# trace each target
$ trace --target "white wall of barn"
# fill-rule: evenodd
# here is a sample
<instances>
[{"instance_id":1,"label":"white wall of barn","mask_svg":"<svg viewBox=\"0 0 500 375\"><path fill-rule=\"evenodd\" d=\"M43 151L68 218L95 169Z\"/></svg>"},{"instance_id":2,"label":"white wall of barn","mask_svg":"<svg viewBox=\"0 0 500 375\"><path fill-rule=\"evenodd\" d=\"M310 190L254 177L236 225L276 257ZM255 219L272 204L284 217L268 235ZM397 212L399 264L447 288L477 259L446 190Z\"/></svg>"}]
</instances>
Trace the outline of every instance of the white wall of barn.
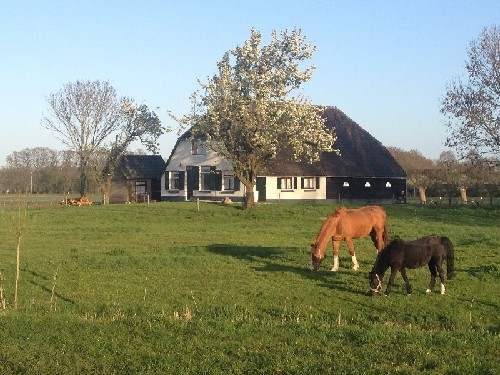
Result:
<instances>
[{"instance_id":1,"label":"white wall of barn","mask_svg":"<svg viewBox=\"0 0 500 375\"><path fill-rule=\"evenodd\" d=\"M293 200L322 200L326 198L326 176L319 177L319 186L314 189L307 189L301 188L301 179L304 177L297 176L297 188L288 189L278 188L278 180L281 176L266 176L266 200L270 201Z\"/></svg>"}]
</instances>

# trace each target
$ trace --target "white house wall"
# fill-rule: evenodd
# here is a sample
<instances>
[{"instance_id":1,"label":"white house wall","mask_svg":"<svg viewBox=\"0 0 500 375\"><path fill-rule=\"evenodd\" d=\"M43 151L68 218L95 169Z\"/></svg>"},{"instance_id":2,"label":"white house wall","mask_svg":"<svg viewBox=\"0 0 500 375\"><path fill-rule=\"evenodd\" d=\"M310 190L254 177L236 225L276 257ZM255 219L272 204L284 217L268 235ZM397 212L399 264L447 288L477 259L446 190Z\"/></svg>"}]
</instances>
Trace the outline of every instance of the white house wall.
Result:
<instances>
[{"instance_id":1,"label":"white house wall","mask_svg":"<svg viewBox=\"0 0 500 375\"><path fill-rule=\"evenodd\" d=\"M223 158L218 155L207 146L205 154L192 154L192 141L180 141L177 145L166 167L166 172L162 177L162 200L187 200L187 172L186 168L189 166L209 166L221 171L232 172L232 163L228 160ZM197 189L193 190L193 198L216 200L221 200L227 196L232 199L241 200L244 196L244 185L240 183L240 187L238 191L227 191L223 190L219 191L201 191ZM171 171L178 171L185 172L184 185L184 190L173 191L166 188L166 179Z\"/></svg>"},{"instance_id":2,"label":"white house wall","mask_svg":"<svg viewBox=\"0 0 500 375\"><path fill-rule=\"evenodd\" d=\"M282 177L274 176L266 176L266 201L274 201L297 200L307 201L308 200L324 200L326 197L326 177L319 177L319 188L313 189L301 189L301 177L297 176L297 188L291 189L278 189L278 179Z\"/></svg>"}]
</instances>

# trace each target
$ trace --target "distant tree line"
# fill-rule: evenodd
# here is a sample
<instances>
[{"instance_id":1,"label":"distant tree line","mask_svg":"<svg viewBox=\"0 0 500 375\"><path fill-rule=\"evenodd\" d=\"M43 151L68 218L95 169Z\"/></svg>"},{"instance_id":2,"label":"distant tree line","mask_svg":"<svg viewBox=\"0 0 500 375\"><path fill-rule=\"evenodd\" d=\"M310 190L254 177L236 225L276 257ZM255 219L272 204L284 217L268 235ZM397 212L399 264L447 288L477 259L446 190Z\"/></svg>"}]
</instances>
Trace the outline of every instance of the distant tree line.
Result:
<instances>
[{"instance_id":1,"label":"distant tree line","mask_svg":"<svg viewBox=\"0 0 500 375\"><path fill-rule=\"evenodd\" d=\"M458 197L471 203L468 197L484 197L485 201L500 196L500 159L487 159L474 152L469 153L466 158L458 160L452 151L443 152L437 160L432 160L425 157L417 150L406 151L396 147L388 147L389 151L407 173L408 192L411 196L420 197L424 193L423 201L430 197L441 197L445 203L452 197ZM6 166L0 169L0 194L57 194L78 193L80 188L80 180L79 159L75 151L59 151L44 147L36 147L13 152L6 159ZM89 193L96 194L102 192L99 181L101 168L97 165L92 168L96 171L94 178L89 178ZM105 162L105 151L103 155L101 162Z\"/></svg>"},{"instance_id":2,"label":"distant tree line","mask_svg":"<svg viewBox=\"0 0 500 375\"><path fill-rule=\"evenodd\" d=\"M7 156L6 161L6 166L0 169L0 191L3 195L7 193L14 194L44 193L45 194L73 192L78 191L79 185L78 159L74 151L59 151L44 147L36 147L14 152Z\"/></svg>"},{"instance_id":3,"label":"distant tree line","mask_svg":"<svg viewBox=\"0 0 500 375\"><path fill-rule=\"evenodd\" d=\"M491 204L494 197L500 197L500 160L496 158L487 158L474 151L469 152L464 158L458 160L452 151L443 152L438 159L434 161L426 158L417 150L405 151L395 147L387 147L390 152L407 173L407 181L409 194L420 198L422 203L432 203L426 197L440 197L444 203L451 203L451 197L460 197L463 203L473 203L468 197L482 197L489 200Z\"/></svg>"}]
</instances>

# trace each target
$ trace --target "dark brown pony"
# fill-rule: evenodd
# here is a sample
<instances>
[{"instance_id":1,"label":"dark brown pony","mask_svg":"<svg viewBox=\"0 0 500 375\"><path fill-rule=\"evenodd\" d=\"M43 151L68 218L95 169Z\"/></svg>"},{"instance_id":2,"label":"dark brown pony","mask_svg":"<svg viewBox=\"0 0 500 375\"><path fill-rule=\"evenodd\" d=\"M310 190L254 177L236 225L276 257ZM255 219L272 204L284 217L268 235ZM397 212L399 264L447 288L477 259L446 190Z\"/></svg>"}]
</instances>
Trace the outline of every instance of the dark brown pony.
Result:
<instances>
[{"instance_id":1,"label":"dark brown pony","mask_svg":"<svg viewBox=\"0 0 500 375\"><path fill-rule=\"evenodd\" d=\"M348 209L344 207L338 207L328 219L322 225L314 243L311 246L311 270L317 271L321 263L325 256L325 250L327 244L331 238L333 245L333 264L332 271L338 271L339 265L339 260L338 255L341 241L346 240L352 260L354 270L358 270L359 266L355 254L353 239L361 238L370 235L373 242L378 251L382 250L383 246L387 244L388 239L385 210L378 206L367 206L356 209Z\"/></svg>"},{"instance_id":2,"label":"dark brown pony","mask_svg":"<svg viewBox=\"0 0 500 375\"><path fill-rule=\"evenodd\" d=\"M414 241L405 241L401 239L394 239L378 254L373 268L369 275L370 288L373 295L380 293L382 286L382 281L386 271L390 266L391 272L385 293L389 294L396 275L399 270L406 284L407 293L412 294L412 287L408 279L406 272L406 268L412 269L421 267L428 265L431 275L429 286L426 292L431 293L434 288L437 273L439 274L441 285L441 294L445 294L444 277L442 263L446 258L447 266L447 278L452 279L454 272L454 250L452 242L446 237L427 236Z\"/></svg>"}]
</instances>

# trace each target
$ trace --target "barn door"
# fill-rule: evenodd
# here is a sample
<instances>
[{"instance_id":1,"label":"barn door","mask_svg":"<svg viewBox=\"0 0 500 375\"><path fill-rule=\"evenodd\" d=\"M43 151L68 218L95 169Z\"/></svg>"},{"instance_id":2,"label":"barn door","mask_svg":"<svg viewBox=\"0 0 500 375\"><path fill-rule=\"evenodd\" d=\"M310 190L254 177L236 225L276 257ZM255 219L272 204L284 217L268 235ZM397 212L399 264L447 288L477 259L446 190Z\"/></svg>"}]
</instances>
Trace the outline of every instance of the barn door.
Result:
<instances>
[{"instance_id":1,"label":"barn door","mask_svg":"<svg viewBox=\"0 0 500 375\"><path fill-rule=\"evenodd\" d=\"M258 201L261 202L265 202L266 200L266 177L257 177L256 182L256 189L258 192Z\"/></svg>"}]
</instances>

